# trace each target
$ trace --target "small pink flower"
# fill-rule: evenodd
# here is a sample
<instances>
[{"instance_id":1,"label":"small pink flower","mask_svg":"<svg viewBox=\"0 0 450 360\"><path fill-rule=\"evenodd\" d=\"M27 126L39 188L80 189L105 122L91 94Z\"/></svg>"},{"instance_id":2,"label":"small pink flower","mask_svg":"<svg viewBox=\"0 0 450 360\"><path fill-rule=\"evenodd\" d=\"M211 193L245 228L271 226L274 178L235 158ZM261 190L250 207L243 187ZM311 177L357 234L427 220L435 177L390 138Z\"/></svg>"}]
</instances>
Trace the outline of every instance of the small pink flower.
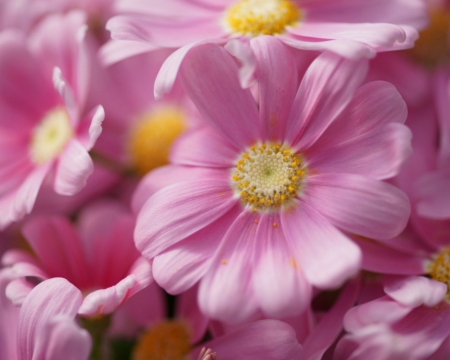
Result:
<instances>
[{"instance_id":1,"label":"small pink flower","mask_svg":"<svg viewBox=\"0 0 450 360\"><path fill-rule=\"evenodd\" d=\"M154 259L153 268L156 281L170 293L180 293L200 280L199 303L206 315L226 321L243 321L260 308L267 316L278 317L299 313L309 305L312 285L322 289L338 287L360 268L360 250L342 231L378 239L388 239L400 233L406 224L410 208L408 199L400 190L380 180L394 176L410 151L410 131L402 124L406 117L406 106L391 84L376 82L360 87L367 70L367 62L346 60L331 53L322 54L312 63L299 86L294 61L289 49L274 37L259 37L251 43L258 61L259 99L258 105L249 91L239 85L237 64L222 47L212 44L197 46L182 67L180 76L187 93L211 127L192 131L183 136L173 149L171 166L152 172L141 184L135 194L134 206L139 212L135 233L135 243L145 258Z\"/></svg>"},{"instance_id":2,"label":"small pink flower","mask_svg":"<svg viewBox=\"0 0 450 360\"><path fill-rule=\"evenodd\" d=\"M30 213L42 183L47 176L52 176L54 190L60 195L73 195L85 185L86 180L93 170L93 163L88 153L101 133L101 125L104 115L103 109L99 106L86 115L81 113L87 89L86 84L87 71L85 53L82 43L84 16L78 12L73 12L63 16L55 15L47 18L35 31L28 41L14 31L6 31L0 34L0 72L2 79L0 86L0 110L2 114L0 138L1 153L0 158L0 229Z\"/></svg>"},{"instance_id":3,"label":"small pink flower","mask_svg":"<svg viewBox=\"0 0 450 360\"><path fill-rule=\"evenodd\" d=\"M64 277L82 291L85 296L78 310L79 314L88 316L111 313L127 299L149 285L152 280L150 265L135 249L132 237L135 221L122 205L113 202L103 201L85 208L80 215L78 230L65 218L61 216L33 219L26 223L23 230L24 234L37 256L36 258L20 250L11 250L4 255L3 264L11 267L16 277L7 287L7 295L17 305L23 303L33 286L25 277L34 277L42 281L56 277Z\"/></svg>"}]
</instances>

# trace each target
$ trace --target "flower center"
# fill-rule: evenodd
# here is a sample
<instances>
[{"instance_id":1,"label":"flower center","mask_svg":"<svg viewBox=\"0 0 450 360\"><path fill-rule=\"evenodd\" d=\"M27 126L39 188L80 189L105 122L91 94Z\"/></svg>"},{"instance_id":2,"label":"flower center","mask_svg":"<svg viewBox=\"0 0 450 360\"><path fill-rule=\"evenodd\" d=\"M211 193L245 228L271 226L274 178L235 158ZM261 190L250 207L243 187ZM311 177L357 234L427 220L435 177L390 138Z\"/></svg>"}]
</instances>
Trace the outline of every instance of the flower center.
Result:
<instances>
[{"instance_id":1,"label":"flower center","mask_svg":"<svg viewBox=\"0 0 450 360\"><path fill-rule=\"evenodd\" d=\"M58 107L50 111L46 114L41 122L34 130L31 141L30 154L33 162L39 165L43 164L53 159L60 154L66 144L73 136L73 129L67 112L65 108Z\"/></svg>"},{"instance_id":2,"label":"flower center","mask_svg":"<svg viewBox=\"0 0 450 360\"><path fill-rule=\"evenodd\" d=\"M272 209L277 209L282 205L288 205L301 189L303 185L303 180L306 174L306 167L301 157L286 146L274 143L270 143L257 146L253 146L242 154L233 173L232 178L236 190L244 204L251 206L253 211L262 211Z\"/></svg>"},{"instance_id":3,"label":"flower center","mask_svg":"<svg viewBox=\"0 0 450 360\"><path fill-rule=\"evenodd\" d=\"M287 26L291 26L301 19L301 13L298 7L288 0L240 0L229 8L226 15L226 22L232 32L253 37L264 35L272 35L284 33Z\"/></svg>"},{"instance_id":4,"label":"flower center","mask_svg":"<svg viewBox=\"0 0 450 360\"><path fill-rule=\"evenodd\" d=\"M427 271L430 276L433 280L439 281L447 285L447 294L446 298L450 300L450 248L446 248L436 255L434 259L427 267Z\"/></svg>"},{"instance_id":5,"label":"flower center","mask_svg":"<svg viewBox=\"0 0 450 360\"><path fill-rule=\"evenodd\" d=\"M172 107L163 107L146 114L140 118L136 125L132 130L130 134L129 145L129 153L134 167L140 175L144 175L151 170L160 166L166 165L168 162L170 150L173 143L185 129L186 125L183 114L180 110Z\"/></svg>"},{"instance_id":6,"label":"flower center","mask_svg":"<svg viewBox=\"0 0 450 360\"><path fill-rule=\"evenodd\" d=\"M446 64L450 63L450 10L446 9L436 9L430 13L430 24L427 28L420 32L420 36L416 42L414 48L408 50L412 57L425 66L432 68L440 64Z\"/></svg>"},{"instance_id":7,"label":"flower center","mask_svg":"<svg viewBox=\"0 0 450 360\"><path fill-rule=\"evenodd\" d=\"M191 349L190 342L190 335L187 327L184 323L177 321L163 321L143 333L139 339L133 351L133 360L187 360Z\"/></svg>"}]
</instances>

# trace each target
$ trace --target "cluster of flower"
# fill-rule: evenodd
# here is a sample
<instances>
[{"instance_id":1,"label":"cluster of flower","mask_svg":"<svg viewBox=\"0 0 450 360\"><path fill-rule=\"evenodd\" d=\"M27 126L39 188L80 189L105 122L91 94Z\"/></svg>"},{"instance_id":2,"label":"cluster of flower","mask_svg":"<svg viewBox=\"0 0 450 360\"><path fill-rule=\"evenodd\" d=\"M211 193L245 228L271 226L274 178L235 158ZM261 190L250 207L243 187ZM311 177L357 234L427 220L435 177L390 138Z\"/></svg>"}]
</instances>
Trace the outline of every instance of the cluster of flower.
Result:
<instances>
[{"instance_id":1,"label":"cluster of flower","mask_svg":"<svg viewBox=\"0 0 450 360\"><path fill-rule=\"evenodd\" d=\"M0 360L59 360L114 359L153 360L450 359L450 0L0 0Z\"/></svg>"}]
</instances>

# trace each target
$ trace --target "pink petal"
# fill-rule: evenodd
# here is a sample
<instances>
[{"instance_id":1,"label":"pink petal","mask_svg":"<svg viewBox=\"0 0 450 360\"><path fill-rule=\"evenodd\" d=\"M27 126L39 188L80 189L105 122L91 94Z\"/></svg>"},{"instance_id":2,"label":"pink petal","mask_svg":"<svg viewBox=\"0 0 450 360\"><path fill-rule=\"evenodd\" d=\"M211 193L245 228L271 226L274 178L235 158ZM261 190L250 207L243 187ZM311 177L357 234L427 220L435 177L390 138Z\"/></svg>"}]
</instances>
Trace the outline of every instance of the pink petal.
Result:
<instances>
[{"instance_id":1,"label":"pink petal","mask_svg":"<svg viewBox=\"0 0 450 360\"><path fill-rule=\"evenodd\" d=\"M152 44L145 43L136 41L118 40L112 40L112 39L107 42L100 48L99 53L100 60L105 66L109 66L121 61L129 57L149 52L153 50L159 49L159 47Z\"/></svg>"},{"instance_id":2,"label":"pink petal","mask_svg":"<svg viewBox=\"0 0 450 360\"><path fill-rule=\"evenodd\" d=\"M249 90L241 87L238 77L238 68L235 62L225 49L215 44L205 44L192 48L182 65L180 76L186 92L204 118L220 136L239 149L245 148L260 138L260 133L257 106Z\"/></svg>"},{"instance_id":3,"label":"pink petal","mask_svg":"<svg viewBox=\"0 0 450 360\"><path fill-rule=\"evenodd\" d=\"M255 73L257 62L254 54L248 42L242 41L242 39L230 39L224 47L228 52L239 60L241 64L241 67L239 71L239 79L240 83L243 88L248 88L255 83Z\"/></svg>"},{"instance_id":4,"label":"pink petal","mask_svg":"<svg viewBox=\"0 0 450 360\"><path fill-rule=\"evenodd\" d=\"M112 313L124 300L128 292L135 284L135 275L129 275L117 284L108 288L94 291L88 294L84 299L79 309L79 315L96 316Z\"/></svg>"},{"instance_id":5,"label":"pink petal","mask_svg":"<svg viewBox=\"0 0 450 360\"><path fill-rule=\"evenodd\" d=\"M291 52L286 46L275 37L271 36L261 36L251 40L251 45L257 59L257 75L259 87L259 99L260 121L265 131L264 135L265 141L283 141L286 133L287 120L298 88L297 77L297 67Z\"/></svg>"},{"instance_id":6,"label":"pink petal","mask_svg":"<svg viewBox=\"0 0 450 360\"><path fill-rule=\"evenodd\" d=\"M278 214L262 214L259 219L256 237L258 239L254 250L253 271L253 275L252 282L255 295L263 312L267 317L276 318L286 317L296 315L305 310L310 304L312 288L305 278L301 264L297 263L294 250L287 242L280 221Z\"/></svg>"},{"instance_id":7,"label":"pink petal","mask_svg":"<svg viewBox=\"0 0 450 360\"><path fill-rule=\"evenodd\" d=\"M194 129L187 132L180 136L172 147L171 151L170 160L173 164L199 167L216 168L227 168L234 167L239 156L239 150L225 140L207 125L199 129Z\"/></svg>"},{"instance_id":8,"label":"pink petal","mask_svg":"<svg viewBox=\"0 0 450 360\"><path fill-rule=\"evenodd\" d=\"M43 267L49 275L53 277L57 276L64 277L81 288L89 286L91 277L89 272L82 242L71 223L62 216L54 216L45 218L36 218L31 220L24 225L23 231L24 235L38 257Z\"/></svg>"},{"instance_id":9,"label":"pink petal","mask_svg":"<svg viewBox=\"0 0 450 360\"><path fill-rule=\"evenodd\" d=\"M348 232L374 239L388 239L397 236L405 228L410 212L410 205L407 196L397 188L386 183L357 175L343 174L322 174L309 177L308 186L306 192L305 200L336 226Z\"/></svg>"},{"instance_id":10,"label":"pink petal","mask_svg":"<svg viewBox=\"0 0 450 360\"><path fill-rule=\"evenodd\" d=\"M179 296L177 304L177 311L176 318L182 320L188 324L191 332L191 336L190 340L191 344L195 344L201 341L205 335L209 322L209 318L202 314L198 306L197 297L198 287L196 286L191 288Z\"/></svg>"},{"instance_id":11,"label":"pink petal","mask_svg":"<svg viewBox=\"0 0 450 360\"><path fill-rule=\"evenodd\" d=\"M74 321L73 317L61 314L62 315L56 315L47 322L43 327L40 341L45 344L46 349L43 359L48 360L58 360L62 359L71 360L83 360L87 359L91 351L92 345L92 340L89 334L85 329L81 329L78 324Z\"/></svg>"},{"instance_id":12,"label":"pink petal","mask_svg":"<svg viewBox=\"0 0 450 360\"><path fill-rule=\"evenodd\" d=\"M45 359L48 344L39 339L47 334L43 332L46 326L56 315L66 315L74 319L82 301L82 296L81 292L66 280L61 278L55 278L45 281L36 286L31 292L23 304L19 316L18 339L19 359Z\"/></svg>"},{"instance_id":13,"label":"pink petal","mask_svg":"<svg viewBox=\"0 0 450 360\"><path fill-rule=\"evenodd\" d=\"M19 315L19 308L15 307L5 295L5 286L15 277L10 274L9 268L0 269L0 320L0 359L5 360L14 359L12 360L18 359L17 352L17 331Z\"/></svg>"},{"instance_id":14,"label":"pink petal","mask_svg":"<svg viewBox=\"0 0 450 360\"><path fill-rule=\"evenodd\" d=\"M199 306L203 313L208 316L226 322L240 323L250 318L257 310L257 304L251 287L252 277L252 265L249 260L256 245L257 215L244 210L231 226L222 240L220 247L217 251L210 269L201 281L199 289Z\"/></svg>"},{"instance_id":15,"label":"pink petal","mask_svg":"<svg viewBox=\"0 0 450 360\"><path fill-rule=\"evenodd\" d=\"M417 307L423 304L428 307L432 307L435 306L442 301L447 291L447 287L444 283L418 276L405 277L397 276L386 277L384 290L389 296L404 306L413 307Z\"/></svg>"},{"instance_id":16,"label":"pink petal","mask_svg":"<svg viewBox=\"0 0 450 360\"><path fill-rule=\"evenodd\" d=\"M24 262L33 263L34 265L38 265L38 263L35 258L36 257L32 256L29 252L23 250L15 249L10 249L4 253L1 259L1 264L4 266L12 265L19 262Z\"/></svg>"},{"instance_id":17,"label":"pink petal","mask_svg":"<svg viewBox=\"0 0 450 360\"><path fill-rule=\"evenodd\" d=\"M362 262L362 268L365 270L377 273L408 275L418 275L423 273L424 269L424 258L416 255L410 254L393 249L375 241L368 239L356 237L353 237L353 241L355 241L361 249L363 257Z\"/></svg>"},{"instance_id":18,"label":"pink petal","mask_svg":"<svg viewBox=\"0 0 450 360\"><path fill-rule=\"evenodd\" d=\"M228 181L216 179L204 179L177 183L164 188L153 195L143 206L138 216L134 235L136 246L143 256L149 259L157 255L170 246L186 238L214 222L231 209L237 201L234 197Z\"/></svg>"},{"instance_id":19,"label":"pink petal","mask_svg":"<svg viewBox=\"0 0 450 360\"><path fill-rule=\"evenodd\" d=\"M289 116L287 127L287 140L299 150L310 147L345 108L352 98L357 88L362 82L367 73L368 61L355 61L347 60L331 53L327 52L318 57L311 65L307 71L300 85Z\"/></svg>"},{"instance_id":20,"label":"pink petal","mask_svg":"<svg viewBox=\"0 0 450 360\"><path fill-rule=\"evenodd\" d=\"M66 146L59 158L56 170L54 185L54 190L61 195L73 195L79 191L85 186L87 179L93 172L93 162L87 151L78 140L72 139Z\"/></svg>"},{"instance_id":21,"label":"pink petal","mask_svg":"<svg viewBox=\"0 0 450 360\"><path fill-rule=\"evenodd\" d=\"M342 330L343 318L346 313L354 304L359 294L360 286L359 281L350 281L345 287L341 293L337 301L321 320L304 342L304 358L310 360L322 359L325 352L334 342Z\"/></svg>"},{"instance_id":22,"label":"pink petal","mask_svg":"<svg viewBox=\"0 0 450 360\"><path fill-rule=\"evenodd\" d=\"M175 244L154 258L153 269L155 279L165 290L171 294L178 294L185 291L198 282L210 267L214 256L226 232L242 210L240 204L236 204L231 210L209 225L183 240Z\"/></svg>"},{"instance_id":23,"label":"pink petal","mask_svg":"<svg viewBox=\"0 0 450 360\"><path fill-rule=\"evenodd\" d=\"M21 306L25 300L28 295L35 286L23 278L19 278L14 280L10 282L6 288L5 293L6 297L16 306Z\"/></svg>"},{"instance_id":24,"label":"pink petal","mask_svg":"<svg viewBox=\"0 0 450 360\"><path fill-rule=\"evenodd\" d=\"M163 188L176 183L184 181L196 180L200 180L204 178L222 178L226 175L222 170L218 170L199 167L192 167L172 165L168 165L156 169L147 174L139 183L132 197L132 207L134 212L138 213L146 201L155 193Z\"/></svg>"},{"instance_id":25,"label":"pink petal","mask_svg":"<svg viewBox=\"0 0 450 360\"><path fill-rule=\"evenodd\" d=\"M322 216L314 209L305 203L300 202L288 210L281 212L281 224L290 247L294 249L295 258L305 272L305 276L310 283L320 288L335 288L341 285L346 279L355 274L360 267L361 256L359 248L333 226Z\"/></svg>"},{"instance_id":26,"label":"pink petal","mask_svg":"<svg viewBox=\"0 0 450 360\"><path fill-rule=\"evenodd\" d=\"M417 208L418 215L438 220L442 220L450 218L450 174L447 174L443 171L438 171L429 173L421 177L416 184L415 188L418 199Z\"/></svg>"},{"instance_id":27,"label":"pink petal","mask_svg":"<svg viewBox=\"0 0 450 360\"><path fill-rule=\"evenodd\" d=\"M72 88L69 86L64 78L60 68L55 66L53 73L53 82L55 89L59 94L63 101L67 110L73 128L76 128L78 125L80 113L79 112L79 108L74 95Z\"/></svg>"},{"instance_id":28,"label":"pink petal","mask_svg":"<svg viewBox=\"0 0 450 360\"><path fill-rule=\"evenodd\" d=\"M80 142L85 148L88 152L92 149L101 133L102 133L102 123L105 117L105 113L102 106L97 106L82 120L80 128L78 131L78 135L77 137Z\"/></svg>"},{"instance_id":29,"label":"pink petal","mask_svg":"<svg viewBox=\"0 0 450 360\"><path fill-rule=\"evenodd\" d=\"M261 320L246 325L228 334L201 345L202 347L211 348L217 355L217 359L224 360L248 359L269 360L275 359L280 360L295 360L302 359L302 346L297 342L295 332L292 327L285 323L277 320ZM199 347L196 353L200 351Z\"/></svg>"}]
</instances>

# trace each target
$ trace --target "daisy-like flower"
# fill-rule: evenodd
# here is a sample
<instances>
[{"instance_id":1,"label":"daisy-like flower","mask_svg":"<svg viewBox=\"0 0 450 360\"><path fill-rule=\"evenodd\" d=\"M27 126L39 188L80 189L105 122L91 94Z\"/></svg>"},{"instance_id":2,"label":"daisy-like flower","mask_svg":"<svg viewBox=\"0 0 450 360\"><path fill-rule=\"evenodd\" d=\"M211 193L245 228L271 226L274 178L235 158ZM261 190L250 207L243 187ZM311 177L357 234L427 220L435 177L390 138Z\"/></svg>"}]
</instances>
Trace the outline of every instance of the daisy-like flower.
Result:
<instances>
[{"instance_id":1,"label":"daisy-like flower","mask_svg":"<svg viewBox=\"0 0 450 360\"><path fill-rule=\"evenodd\" d=\"M85 17L81 12L72 12L64 16L56 15L47 18L27 40L13 31L5 31L0 36L0 72L2 79L0 86L0 111L2 115L0 123L0 229L20 219L32 210L36 197L45 178L51 174L55 192L62 195L73 195L85 185L86 180L93 170L93 163L88 153L101 133L101 126L104 116L103 108L99 106L86 115L82 112L87 86L88 71L82 41Z\"/></svg>"},{"instance_id":2,"label":"daisy-like flower","mask_svg":"<svg viewBox=\"0 0 450 360\"><path fill-rule=\"evenodd\" d=\"M210 317L239 322L260 309L268 316L279 317L300 312L310 303L311 285L321 288L336 288L358 270L360 265L360 251L345 234L346 232L378 239L389 239L403 230L410 212L409 200L400 190L380 180L394 176L410 151L410 131L402 124L406 117L406 106L392 85L382 82L370 83L359 88L367 72L367 62L347 60L327 51L313 62L299 86L294 59L289 49L274 37L259 37L251 44L259 63L257 70L259 97L258 105L249 90L240 87L236 62L221 46L207 43L196 48L181 69L180 76L187 93L211 127L188 132L176 143L172 153L172 165L149 173L134 195L134 208L139 211L134 241L145 258L154 259L153 268L156 281L170 293L180 293L200 281L199 300L201 309Z\"/></svg>"}]
</instances>

